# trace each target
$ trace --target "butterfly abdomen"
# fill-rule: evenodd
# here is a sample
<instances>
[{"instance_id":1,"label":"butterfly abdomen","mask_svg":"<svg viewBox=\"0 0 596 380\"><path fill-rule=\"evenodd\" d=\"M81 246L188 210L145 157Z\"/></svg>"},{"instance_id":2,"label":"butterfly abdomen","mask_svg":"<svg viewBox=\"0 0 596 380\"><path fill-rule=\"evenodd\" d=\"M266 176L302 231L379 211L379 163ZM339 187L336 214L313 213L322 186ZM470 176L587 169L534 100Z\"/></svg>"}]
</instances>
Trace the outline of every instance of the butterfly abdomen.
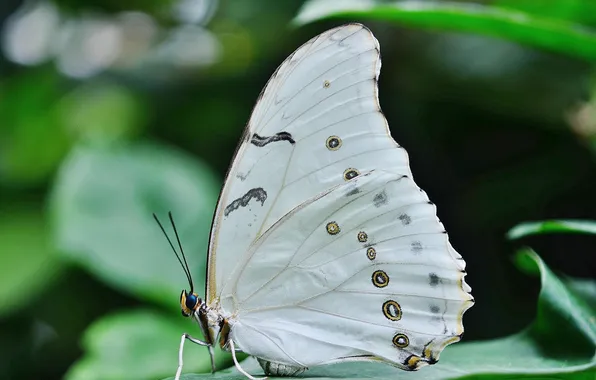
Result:
<instances>
[{"instance_id":1,"label":"butterfly abdomen","mask_svg":"<svg viewBox=\"0 0 596 380\"><path fill-rule=\"evenodd\" d=\"M295 366L264 360L266 359L256 358L267 376L294 376L298 375L302 373L308 368L305 367Z\"/></svg>"}]
</instances>

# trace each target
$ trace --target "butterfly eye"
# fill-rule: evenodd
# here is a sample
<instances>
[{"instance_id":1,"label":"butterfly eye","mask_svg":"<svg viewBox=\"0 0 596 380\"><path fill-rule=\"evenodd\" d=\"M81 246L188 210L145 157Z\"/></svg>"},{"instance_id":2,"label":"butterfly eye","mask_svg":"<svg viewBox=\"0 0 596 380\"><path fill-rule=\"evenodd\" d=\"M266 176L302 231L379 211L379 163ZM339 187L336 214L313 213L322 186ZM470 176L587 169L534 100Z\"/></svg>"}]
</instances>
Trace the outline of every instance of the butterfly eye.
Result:
<instances>
[{"instance_id":1,"label":"butterfly eye","mask_svg":"<svg viewBox=\"0 0 596 380\"><path fill-rule=\"evenodd\" d=\"M188 317L191 315L191 311L186 305L187 301L187 297L190 295L184 290L182 290L180 297L180 302L181 312L183 316Z\"/></svg>"},{"instance_id":2,"label":"butterfly eye","mask_svg":"<svg viewBox=\"0 0 596 380\"><path fill-rule=\"evenodd\" d=\"M198 297L194 294L189 294L186 298L185 302L185 306L190 310L193 311L195 308L198 302Z\"/></svg>"}]
</instances>

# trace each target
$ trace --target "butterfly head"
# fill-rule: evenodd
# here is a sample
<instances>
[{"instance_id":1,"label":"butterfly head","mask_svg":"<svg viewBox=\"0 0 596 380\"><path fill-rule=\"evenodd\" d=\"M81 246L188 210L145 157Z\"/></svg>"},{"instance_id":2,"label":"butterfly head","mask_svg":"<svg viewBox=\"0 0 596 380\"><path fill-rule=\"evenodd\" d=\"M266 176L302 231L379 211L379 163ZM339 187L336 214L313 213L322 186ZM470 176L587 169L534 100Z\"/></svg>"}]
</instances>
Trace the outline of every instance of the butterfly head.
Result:
<instances>
[{"instance_id":1,"label":"butterfly head","mask_svg":"<svg viewBox=\"0 0 596 380\"><path fill-rule=\"evenodd\" d=\"M193 292L188 292L185 290L183 290L180 297L180 303L182 315L186 317L190 317L192 315L201 307L203 303L201 298L199 298L197 294Z\"/></svg>"}]
</instances>

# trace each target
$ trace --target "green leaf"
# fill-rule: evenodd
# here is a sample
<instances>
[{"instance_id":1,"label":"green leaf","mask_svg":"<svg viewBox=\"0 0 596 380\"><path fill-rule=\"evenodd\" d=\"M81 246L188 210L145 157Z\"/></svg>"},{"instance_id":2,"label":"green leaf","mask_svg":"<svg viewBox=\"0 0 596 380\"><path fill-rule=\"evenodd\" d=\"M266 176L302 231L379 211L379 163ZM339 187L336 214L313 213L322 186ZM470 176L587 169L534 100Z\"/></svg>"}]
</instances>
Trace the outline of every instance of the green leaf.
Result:
<instances>
[{"instance_id":1,"label":"green leaf","mask_svg":"<svg viewBox=\"0 0 596 380\"><path fill-rule=\"evenodd\" d=\"M515 256L515 260L518 267L529 274L540 275L542 287L540 294L536 319L530 328L528 332L537 342L543 348L549 347L548 353L553 356L560 350L562 355L578 354L568 358L566 362L571 362L581 357L589 359L593 367L596 363L596 318L592 309L589 305L595 301L593 297L595 292L583 292L583 297L580 296L577 286L569 286L569 282L565 282L555 276L535 252L529 249L524 249ZM596 281L590 281L592 288L596 286ZM586 286L586 281L581 281L585 290ZM560 342L563 335L565 342Z\"/></svg>"},{"instance_id":2,"label":"green leaf","mask_svg":"<svg viewBox=\"0 0 596 380\"><path fill-rule=\"evenodd\" d=\"M551 0L547 1L525 0L494 0L493 5L500 6L520 10L531 14L547 16L592 25L596 23L596 3L592 0Z\"/></svg>"},{"instance_id":3,"label":"green leaf","mask_svg":"<svg viewBox=\"0 0 596 380\"><path fill-rule=\"evenodd\" d=\"M103 148L79 145L63 163L53 190L51 206L56 242L64 256L77 263L108 284L144 299L153 300L179 310L178 297L182 288L189 288L184 273L152 215L154 211L162 220L174 240L167 216L168 211L172 211L191 268L196 290L201 295L204 284L205 258L211 221L220 183L206 166L181 152L159 145L145 143L121 145Z\"/></svg>"},{"instance_id":4,"label":"green leaf","mask_svg":"<svg viewBox=\"0 0 596 380\"><path fill-rule=\"evenodd\" d=\"M332 18L381 20L394 22L401 25L430 29L438 29L473 33L496 37L553 51L592 61L596 59L596 33L592 30L569 21L543 16L538 16L516 10L486 5L436 1L408 1L392 2L368 0L351 0L347 1L325 0L310 0L302 8L293 21L296 26L319 20Z\"/></svg>"},{"instance_id":5,"label":"green leaf","mask_svg":"<svg viewBox=\"0 0 596 380\"><path fill-rule=\"evenodd\" d=\"M576 291L554 275L535 253L529 250L523 250L516 255L516 264L523 270L533 275L540 275L542 286L538 302L536 319L530 327L519 333L508 337L487 341L459 343L445 349L438 364L407 374L393 367L376 363L346 363L312 368L304 374L309 378L316 379L321 377L359 379L374 379L407 378L412 380L425 379L551 379L580 379L593 380L596 375L596 318L593 311L587 303L595 301L583 297L594 297L595 293L594 289L580 293ZM234 370L215 375L188 375L183 379L244 379ZM254 375L263 374L254 359L248 359L242 363ZM501 309L496 301L494 308L496 313L516 312ZM590 281L592 288L596 287L596 281Z\"/></svg>"},{"instance_id":6,"label":"green leaf","mask_svg":"<svg viewBox=\"0 0 596 380\"><path fill-rule=\"evenodd\" d=\"M86 330L82 340L85 356L74 364L65 376L67 380L154 379L175 374L178 363L178 349L182 333L186 332L197 337L201 337L198 327L178 314L178 318L163 315L151 310L137 310L116 313L106 316L95 322ZM210 359L206 348L197 346L187 340L184 351L184 367L193 371L207 372L211 369ZM216 350L216 366L220 368L230 363L230 355Z\"/></svg>"},{"instance_id":7,"label":"green leaf","mask_svg":"<svg viewBox=\"0 0 596 380\"><path fill-rule=\"evenodd\" d=\"M592 280L584 279L573 278L569 278L565 280L566 285L576 294L576 296L586 301L586 303L591 309L592 315L596 316L596 282Z\"/></svg>"},{"instance_id":8,"label":"green leaf","mask_svg":"<svg viewBox=\"0 0 596 380\"><path fill-rule=\"evenodd\" d=\"M53 70L27 70L0 83L0 184L12 187L34 187L47 180L56 169L67 152L71 143L66 131L59 122L56 116L56 98L60 96L58 82L59 78Z\"/></svg>"},{"instance_id":9,"label":"green leaf","mask_svg":"<svg viewBox=\"0 0 596 380\"><path fill-rule=\"evenodd\" d=\"M557 233L569 233L592 234L596 234L596 221L574 220L546 220L548 221L530 222L521 223L509 230L507 234L508 239L512 240L521 238L530 235Z\"/></svg>"},{"instance_id":10,"label":"green leaf","mask_svg":"<svg viewBox=\"0 0 596 380\"><path fill-rule=\"evenodd\" d=\"M78 87L62 98L56 111L62 125L74 136L79 140L98 142L108 142L128 138L138 133L146 123L147 115L147 107L137 95L126 87L107 82L100 83L96 82L91 82Z\"/></svg>"},{"instance_id":11,"label":"green leaf","mask_svg":"<svg viewBox=\"0 0 596 380\"><path fill-rule=\"evenodd\" d=\"M56 278L61 270L60 261L51 248L46 224L41 212L29 208L15 207L8 210L4 209L0 210L0 263L0 316L13 312L17 309L25 306L31 302L30 296L38 294Z\"/></svg>"},{"instance_id":12,"label":"green leaf","mask_svg":"<svg viewBox=\"0 0 596 380\"><path fill-rule=\"evenodd\" d=\"M54 0L53 2L61 8L68 15L72 13L79 14L90 9L108 13L115 13L133 10L149 14L168 14L165 12L171 11L171 7L175 4L175 0L130 0L125 3L118 0L87 0L83 2L79 0Z\"/></svg>"}]
</instances>

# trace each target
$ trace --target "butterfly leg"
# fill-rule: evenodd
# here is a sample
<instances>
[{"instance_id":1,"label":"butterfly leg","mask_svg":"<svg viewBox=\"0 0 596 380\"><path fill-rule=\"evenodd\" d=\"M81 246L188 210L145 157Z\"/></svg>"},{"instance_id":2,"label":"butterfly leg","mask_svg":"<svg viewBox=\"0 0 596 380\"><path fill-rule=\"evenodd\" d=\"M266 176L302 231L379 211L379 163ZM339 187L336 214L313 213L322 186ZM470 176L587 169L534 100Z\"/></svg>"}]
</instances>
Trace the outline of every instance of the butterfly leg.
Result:
<instances>
[{"instance_id":1,"label":"butterfly leg","mask_svg":"<svg viewBox=\"0 0 596 380\"><path fill-rule=\"evenodd\" d=\"M180 378L183 365L183 354L184 344L186 340L188 340L194 343L202 346L206 346L210 348L210 352L212 359L212 368L213 365L212 345L208 343L192 337L188 334L184 333L181 338L179 349L178 367L175 376L175 380L179 380Z\"/></svg>"},{"instance_id":2,"label":"butterfly leg","mask_svg":"<svg viewBox=\"0 0 596 380\"><path fill-rule=\"evenodd\" d=\"M216 370L214 352L212 335L209 326L209 322L205 311L200 311L195 314L201 328L206 343L208 343L207 347L209 352L212 372L213 374ZM204 308L200 310L205 310Z\"/></svg>"},{"instance_id":3,"label":"butterfly leg","mask_svg":"<svg viewBox=\"0 0 596 380\"><path fill-rule=\"evenodd\" d=\"M247 373L240 365L236 358L235 349L234 343L232 339L227 340L229 343L233 359L235 366L239 372L246 376L248 379L253 380L264 380L269 379L266 377L258 377L256 378Z\"/></svg>"},{"instance_id":4,"label":"butterfly leg","mask_svg":"<svg viewBox=\"0 0 596 380\"><path fill-rule=\"evenodd\" d=\"M216 369L215 363L214 350L213 345L210 345L206 347L208 347L209 355L210 355L211 367L212 373L215 373Z\"/></svg>"}]
</instances>

